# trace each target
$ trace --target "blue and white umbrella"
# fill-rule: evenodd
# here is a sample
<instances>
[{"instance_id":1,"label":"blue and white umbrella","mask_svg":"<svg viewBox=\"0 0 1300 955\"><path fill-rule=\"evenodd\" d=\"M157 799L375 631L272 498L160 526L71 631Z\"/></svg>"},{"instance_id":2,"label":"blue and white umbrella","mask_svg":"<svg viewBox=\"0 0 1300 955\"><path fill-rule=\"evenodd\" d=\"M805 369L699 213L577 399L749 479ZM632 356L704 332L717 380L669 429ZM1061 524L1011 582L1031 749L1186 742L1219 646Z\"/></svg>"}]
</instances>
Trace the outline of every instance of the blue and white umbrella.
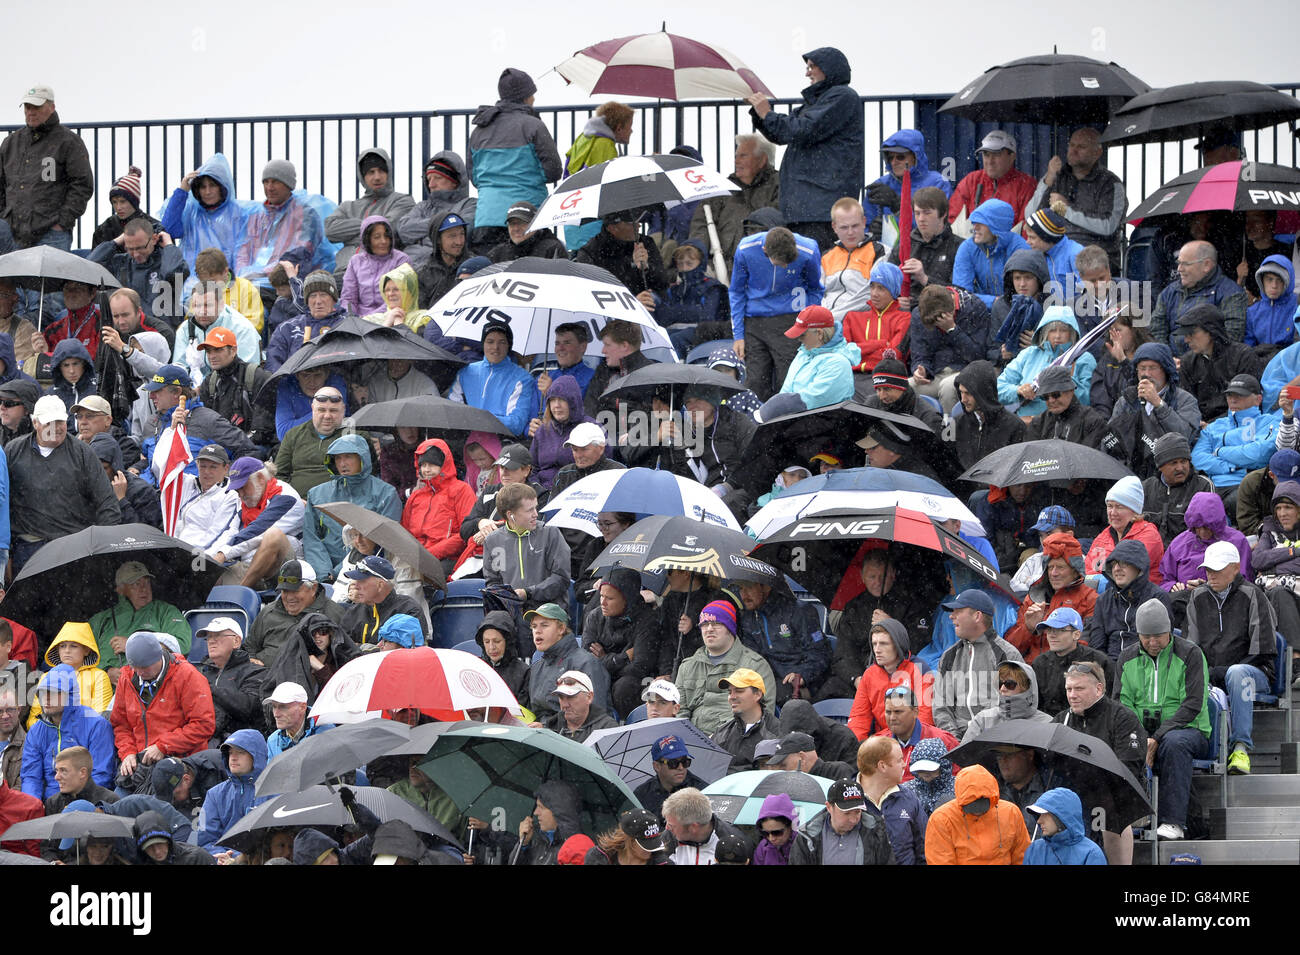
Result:
<instances>
[{"instance_id":1,"label":"blue and white umbrella","mask_svg":"<svg viewBox=\"0 0 1300 955\"><path fill-rule=\"evenodd\" d=\"M720 498L699 482L678 476L667 471L642 468L603 470L576 482L547 504L542 510L548 525L584 531L593 536L599 536L597 521L600 511L616 511L635 513L639 518L653 515L679 515L740 531L740 524Z\"/></svg>"},{"instance_id":2,"label":"blue and white umbrella","mask_svg":"<svg viewBox=\"0 0 1300 955\"><path fill-rule=\"evenodd\" d=\"M594 749L628 786L633 789L655 775L650 751L657 740L676 735L686 746L692 761L690 771L708 784L720 779L726 774L732 758L730 754L713 743L707 735L688 720L675 717L665 717L594 731L583 744Z\"/></svg>"}]
</instances>

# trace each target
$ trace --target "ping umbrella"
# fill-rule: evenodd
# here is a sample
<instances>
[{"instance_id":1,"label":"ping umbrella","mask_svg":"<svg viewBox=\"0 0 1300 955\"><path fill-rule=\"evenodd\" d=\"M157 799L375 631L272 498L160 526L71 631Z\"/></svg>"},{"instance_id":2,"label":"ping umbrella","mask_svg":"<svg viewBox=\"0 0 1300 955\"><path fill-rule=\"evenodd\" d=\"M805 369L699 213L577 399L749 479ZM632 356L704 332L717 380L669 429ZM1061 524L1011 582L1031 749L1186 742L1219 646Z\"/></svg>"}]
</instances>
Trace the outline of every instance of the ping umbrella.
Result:
<instances>
[{"instance_id":1,"label":"ping umbrella","mask_svg":"<svg viewBox=\"0 0 1300 955\"><path fill-rule=\"evenodd\" d=\"M492 434L511 435L511 431L490 412L461 402L430 395L421 395L364 405L350 419L353 426L360 429L390 429L398 427L425 428L444 431L480 431Z\"/></svg>"},{"instance_id":2,"label":"ping umbrella","mask_svg":"<svg viewBox=\"0 0 1300 955\"><path fill-rule=\"evenodd\" d=\"M784 794L790 797L798 814L800 826L806 825L823 810L832 780L800 772L756 770L730 774L706 787L702 792L709 796L715 816L734 825L757 826L762 803L768 795Z\"/></svg>"},{"instance_id":3,"label":"ping umbrella","mask_svg":"<svg viewBox=\"0 0 1300 955\"><path fill-rule=\"evenodd\" d=\"M451 649L416 647L383 652L371 651L348 662L330 678L313 705L309 715L331 723L354 723L369 719L385 710L417 709L434 720L446 721L463 719L465 710L500 706L517 717L521 707L504 682L487 663L474 654Z\"/></svg>"},{"instance_id":4,"label":"ping umbrella","mask_svg":"<svg viewBox=\"0 0 1300 955\"><path fill-rule=\"evenodd\" d=\"M634 513L641 517L657 514L685 516L700 522L739 531L740 525L725 504L703 484L662 470L631 468L601 471L577 481L547 503L542 512L551 526L584 531L593 536L600 536L596 522L601 511L620 511Z\"/></svg>"},{"instance_id":5,"label":"ping umbrella","mask_svg":"<svg viewBox=\"0 0 1300 955\"><path fill-rule=\"evenodd\" d=\"M312 736L273 757L256 780L255 796L297 792L351 771L380 756L386 755L410 739L412 729L404 723L386 719L373 719L358 723L343 725Z\"/></svg>"},{"instance_id":6,"label":"ping umbrella","mask_svg":"<svg viewBox=\"0 0 1300 955\"><path fill-rule=\"evenodd\" d=\"M620 566L648 573L656 573L674 569L685 570L729 580L762 583L783 590L787 589L783 575L770 565L746 555L757 543L743 533L685 517L656 515L642 519L615 538L589 566L594 570Z\"/></svg>"},{"instance_id":7,"label":"ping umbrella","mask_svg":"<svg viewBox=\"0 0 1300 955\"><path fill-rule=\"evenodd\" d=\"M489 266L458 283L428 309L445 335L481 341L483 326L490 321L508 323L514 336L513 350L521 354L549 354L553 349L553 331L559 324L580 323L588 327L591 340L586 353L597 357L601 354L600 332L610 320L624 320L640 326L644 349L661 347L673 350L667 335L636 297L606 269L562 259L524 258Z\"/></svg>"},{"instance_id":8,"label":"ping umbrella","mask_svg":"<svg viewBox=\"0 0 1300 955\"><path fill-rule=\"evenodd\" d=\"M72 281L84 283L94 288L120 288L120 283L115 276L100 265L80 256L47 246L36 246L0 255L0 278L10 278L41 293L37 325L38 330L43 329L43 303L47 281L55 282Z\"/></svg>"},{"instance_id":9,"label":"ping umbrella","mask_svg":"<svg viewBox=\"0 0 1300 955\"><path fill-rule=\"evenodd\" d=\"M97 526L53 540L41 548L25 565L3 598L3 615L43 633L53 633L67 620L85 620L116 602L115 585L116 570L126 561L140 561L152 572L154 598L184 609L202 605L222 574L222 567L206 559L201 551L144 523L110 526Z\"/></svg>"},{"instance_id":10,"label":"ping umbrella","mask_svg":"<svg viewBox=\"0 0 1300 955\"><path fill-rule=\"evenodd\" d=\"M1118 480L1131 474L1130 470L1117 460L1102 452L1070 441L1048 439L1014 444L1003 447L979 460L960 476L961 480L1001 487L1058 480L1069 481L1082 479Z\"/></svg>"},{"instance_id":11,"label":"ping umbrella","mask_svg":"<svg viewBox=\"0 0 1300 955\"><path fill-rule=\"evenodd\" d=\"M703 99L743 99L758 91L775 98L762 81L737 58L722 48L664 31L612 39L582 49L554 69L568 83L575 83L592 94L642 96L668 100Z\"/></svg>"},{"instance_id":12,"label":"ping umbrella","mask_svg":"<svg viewBox=\"0 0 1300 955\"><path fill-rule=\"evenodd\" d=\"M1243 212L1255 210L1300 210L1300 169L1250 161L1230 161L1189 171L1167 182L1143 200L1130 215L1129 221L1137 224L1147 217L1220 210Z\"/></svg>"},{"instance_id":13,"label":"ping umbrella","mask_svg":"<svg viewBox=\"0 0 1300 955\"><path fill-rule=\"evenodd\" d=\"M1152 90L1134 98L1115 111L1101 137L1102 144L1113 145L1176 141L1203 135L1214 130L1226 128L1237 131L1260 129L1300 119L1300 100L1265 84L1245 81L1210 81L1185 84Z\"/></svg>"},{"instance_id":14,"label":"ping umbrella","mask_svg":"<svg viewBox=\"0 0 1300 955\"><path fill-rule=\"evenodd\" d=\"M445 589L446 581L441 562L426 550L415 537L398 522L350 502L331 502L315 506L321 511L341 524L350 525L363 536L373 541L383 548L389 559L401 560L413 568L429 583L438 589Z\"/></svg>"},{"instance_id":15,"label":"ping umbrella","mask_svg":"<svg viewBox=\"0 0 1300 955\"><path fill-rule=\"evenodd\" d=\"M543 203L530 225L531 230L577 224L598 219L610 213L633 210L660 204L666 207L712 197L727 196L740 189L724 175L689 156L670 155L622 156L587 168L567 178Z\"/></svg>"},{"instance_id":16,"label":"ping umbrella","mask_svg":"<svg viewBox=\"0 0 1300 955\"><path fill-rule=\"evenodd\" d=\"M461 366L463 360L402 326L383 326L349 315L314 340L302 346L270 376L274 380L306 369L351 362L391 359L418 362L450 362Z\"/></svg>"},{"instance_id":17,"label":"ping umbrella","mask_svg":"<svg viewBox=\"0 0 1300 955\"><path fill-rule=\"evenodd\" d=\"M688 720L674 717L645 720L637 723L593 731L583 745L595 750L629 787L634 788L656 775L652 764L651 749L658 740L668 736L676 736L686 745L692 761L691 772L710 784L726 775L732 756L713 743L707 735Z\"/></svg>"},{"instance_id":18,"label":"ping umbrella","mask_svg":"<svg viewBox=\"0 0 1300 955\"><path fill-rule=\"evenodd\" d=\"M1054 53L1027 57L991 67L943 104L938 110L977 122L1013 121L1026 123L1073 124L1106 122L1115 110L1134 97L1149 91L1149 86L1118 65L1081 56Z\"/></svg>"}]
</instances>

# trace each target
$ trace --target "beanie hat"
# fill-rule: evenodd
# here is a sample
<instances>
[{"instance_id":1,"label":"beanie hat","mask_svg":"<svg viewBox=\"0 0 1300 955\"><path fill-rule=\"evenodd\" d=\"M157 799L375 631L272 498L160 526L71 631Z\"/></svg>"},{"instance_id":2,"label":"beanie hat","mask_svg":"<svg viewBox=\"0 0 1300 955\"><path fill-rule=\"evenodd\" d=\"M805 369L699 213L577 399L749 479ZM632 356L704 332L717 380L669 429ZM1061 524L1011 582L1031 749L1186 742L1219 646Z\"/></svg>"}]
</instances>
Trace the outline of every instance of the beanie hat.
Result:
<instances>
[{"instance_id":1,"label":"beanie hat","mask_svg":"<svg viewBox=\"0 0 1300 955\"><path fill-rule=\"evenodd\" d=\"M337 303L339 295L332 273L325 270L317 270L310 273L303 282L301 293L305 301L313 292L326 292Z\"/></svg>"},{"instance_id":2,"label":"beanie hat","mask_svg":"<svg viewBox=\"0 0 1300 955\"><path fill-rule=\"evenodd\" d=\"M110 198L119 195L129 201L136 210L140 209L141 195L141 170L134 165L129 168L128 173L115 181L109 193Z\"/></svg>"},{"instance_id":3,"label":"beanie hat","mask_svg":"<svg viewBox=\"0 0 1300 955\"><path fill-rule=\"evenodd\" d=\"M869 283L879 284L888 290L896 300L900 295L902 287L903 274L899 266L886 262L878 262L870 269Z\"/></svg>"},{"instance_id":4,"label":"beanie hat","mask_svg":"<svg viewBox=\"0 0 1300 955\"><path fill-rule=\"evenodd\" d=\"M1176 433L1166 433L1156 441L1153 454L1155 466L1158 468L1171 461L1181 459L1191 459L1190 443L1184 435Z\"/></svg>"},{"instance_id":5,"label":"beanie hat","mask_svg":"<svg viewBox=\"0 0 1300 955\"><path fill-rule=\"evenodd\" d=\"M476 274L480 270L493 264L489 258L485 256L472 256L464 261L459 267L456 274L457 278Z\"/></svg>"},{"instance_id":6,"label":"beanie hat","mask_svg":"<svg viewBox=\"0 0 1300 955\"><path fill-rule=\"evenodd\" d=\"M1054 244L1062 239L1065 235L1067 223L1065 219L1049 209L1040 209L1028 218L1028 225L1044 241Z\"/></svg>"},{"instance_id":7,"label":"beanie hat","mask_svg":"<svg viewBox=\"0 0 1300 955\"><path fill-rule=\"evenodd\" d=\"M297 178L296 170L293 164L287 160L279 159L272 159L262 169L261 180L273 179L287 185L291 191L296 188Z\"/></svg>"},{"instance_id":8,"label":"beanie hat","mask_svg":"<svg viewBox=\"0 0 1300 955\"><path fill-rule=\"evenodd\" d=\"M1150 598L1138 608L1135 618L1135 629L1139 635L1161 634L1171 632L1171 620L1167 607L1157 598Z\"/></svg>"},{"instance_id":9,"label":"beanie hat","mask_svg":"<svg viewBox=\"0 0 1300 955\"><path fill-rule=\"evenodd\" d=\"M368 152L361 160L359 166L360 173L363 176L369 171L374 168L382 168L385 172L389 171L388 163L383 159L383 157L375 152Z\"/></svg>"},{"instance_id":10,"label":"beanie hat","mask_svg":"<svg viewBox=\"0 0 1300 955\"><path fill-rule=\"evenodd\" d=\"M537 89L533 80L526 72L515 68L507 68L501 74L498 80L498 96L500 100L507 101L522 102L536 93Z\"/></svg>"},{"instance_id":11,"label":"beanie hat","mask_svg":"<svg viewBox=\"0 0 1300 955\"><path fill-rule=\"evenodd\" d=\"M1300 473L1300 453L1290 449L1274 451L1268 462L1268 469L1273 472L1279 482L1296 478Z\"/></svg>"},{"instance_id":12,"label":"beanie hat","mask_svg":"<svg viewBox=\"0 0 1300 955\"><path fill-rule=\"evenodd\" d=\"M1106 502L1113 501L1130 509L1140 516L1144 507L1144 493L1141 482L1137 477L1130 475L1119 480L1110 488L1105 497Z\"/></svg>"},{"instance_id":13,"label":"beanie hat","mask_svg":"<svg viewBox=\"0 0 1300 955\"><path fill-rule=\"evenodd\" d=\"M699 616L699 623L713 621L723 624L734 637L737 633L737 617L735 607L727 600L716 600L705 605L702 609Z\"/></svg>"},{"instance_id":14,"label":"beanie hat","mask_svg":"<svg viewBox=\"0 0 1300 955\"><path fill-rule=\"evenodd\" d=\"M431 464L440 467L445 463L446 456L444 452L435 445L431 445L418 455L418 464Z\"/></svg>"},{"instance_id":15,"label":"beanie hat","mask_svg":"<svg viewBox=\"0 0 1300 955\"><path fill-rule=\"evenodd\" d=\"M433 171L444 177L449 179L459 185L461 181L461 175L453 165L447 160L440 158L432 158L425 164L425 172Z\"/></svg>"},{"instance_id":16,"label":"beanie hat","mask_svg":"<svg viewBox=\"0 0 1300 955\"><path fill-rule=\"evenodd\" d=\"M150 631L139 631L128 638L124 655L127 663L136 669L151 666L163 659L163 651L156 634Z\"/></svg>"},{"instance_id":17,"label":"beanie hat","mask_svg":"<svg viewBox=\"0 0 1300 955\"><path fill-rule=\"evenodd\" d=\"M500 321L489 321L484 327L481 341L486 339L487 334L496 331L505 334L507 338L509 350L513 351L514 347L514 337L512 328L508 323Z\"/></svg>"},{"instance_id":18,"label":"beanie hat","mask_svg":"<svg viewBox=\"0 0 1300 955\"><path fill-rule=\"evenodd\" d=\"M906 367L894 349L886 347L872 372L872 387L879 387L883 386L903 390L907 390L909 378Z\"/></svg>"}]
</instances>

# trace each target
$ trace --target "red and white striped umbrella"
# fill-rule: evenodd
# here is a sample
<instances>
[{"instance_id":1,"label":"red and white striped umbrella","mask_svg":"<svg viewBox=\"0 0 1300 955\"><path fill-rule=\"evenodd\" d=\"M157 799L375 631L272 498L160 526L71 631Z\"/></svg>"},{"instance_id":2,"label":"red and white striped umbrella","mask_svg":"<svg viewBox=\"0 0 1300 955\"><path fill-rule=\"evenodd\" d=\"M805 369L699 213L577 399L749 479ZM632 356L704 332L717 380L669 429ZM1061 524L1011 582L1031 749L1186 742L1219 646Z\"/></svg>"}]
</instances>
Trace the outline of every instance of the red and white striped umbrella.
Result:
<instances>
[{"instance_id":1,"label":"red and white striped umbrella","mask_svg":"<svg viewBox=\"0 0 1300 955\"><path fill-rule=\"evenodd\" d=\"M501 706L514 715L520 715L520 705L504 682L485 661L473 654L451 649L419 647L386 651L371 651L349 662L339 669L322 690L309 714L329 723L352 723L371 718L384 711L415 709L438 721L466 720L465 710Z\"/></svg>"},{"instance_id":2,"label":"red and white striped umbrella","mask_svg":"<svg viewBox=\"0 0 1300 955\"><path fill-rule=\"evenodd\" d=\"M662 32L626 37L604 41L579 51L555 69L568 82L574 83L594 94L631 95L673 100L698 99L745 99L755 91L774 96L761 80L736 57L725 50L684 37Z\"/></svg>"}]
</instances>

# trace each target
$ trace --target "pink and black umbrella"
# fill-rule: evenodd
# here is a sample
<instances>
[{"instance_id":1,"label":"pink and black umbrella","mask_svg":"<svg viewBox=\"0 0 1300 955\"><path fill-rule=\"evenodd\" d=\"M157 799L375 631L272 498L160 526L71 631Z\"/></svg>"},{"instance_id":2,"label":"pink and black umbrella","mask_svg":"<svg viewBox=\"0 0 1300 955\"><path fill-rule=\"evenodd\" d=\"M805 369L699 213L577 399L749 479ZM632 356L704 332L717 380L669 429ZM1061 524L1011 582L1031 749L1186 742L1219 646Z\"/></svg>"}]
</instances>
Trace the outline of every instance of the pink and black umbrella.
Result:
<instances>
[{"instance_id":1,"label":"pink and black umbrella","mask_svg":"<svg viewBox=\"0 0 1300 955\"><path fill-rule=\"evenodd\" d=\"M1129 221L1136 224L1147 217L1220 210L1243 212L1255 210L1300 210L1300 170L1291 167L1248 161L1230 161L1193 170L1170 180L1150 195L1131 213Z\"/></svg>"},{"instance_id":2,"label":"pink and black umbrella","mask_svg":"<svg viewBox=\"0 0 1300 955\"><path fill-rule=\"evenodd\" d=\"M555 68L567 82L574 83L594 94L643 96L671 100L700 99L743 99L755 92L775 96L744 63L725 50L684 37L661 32L607 40L579 51Z\"/></svg>"}]
</instances>

